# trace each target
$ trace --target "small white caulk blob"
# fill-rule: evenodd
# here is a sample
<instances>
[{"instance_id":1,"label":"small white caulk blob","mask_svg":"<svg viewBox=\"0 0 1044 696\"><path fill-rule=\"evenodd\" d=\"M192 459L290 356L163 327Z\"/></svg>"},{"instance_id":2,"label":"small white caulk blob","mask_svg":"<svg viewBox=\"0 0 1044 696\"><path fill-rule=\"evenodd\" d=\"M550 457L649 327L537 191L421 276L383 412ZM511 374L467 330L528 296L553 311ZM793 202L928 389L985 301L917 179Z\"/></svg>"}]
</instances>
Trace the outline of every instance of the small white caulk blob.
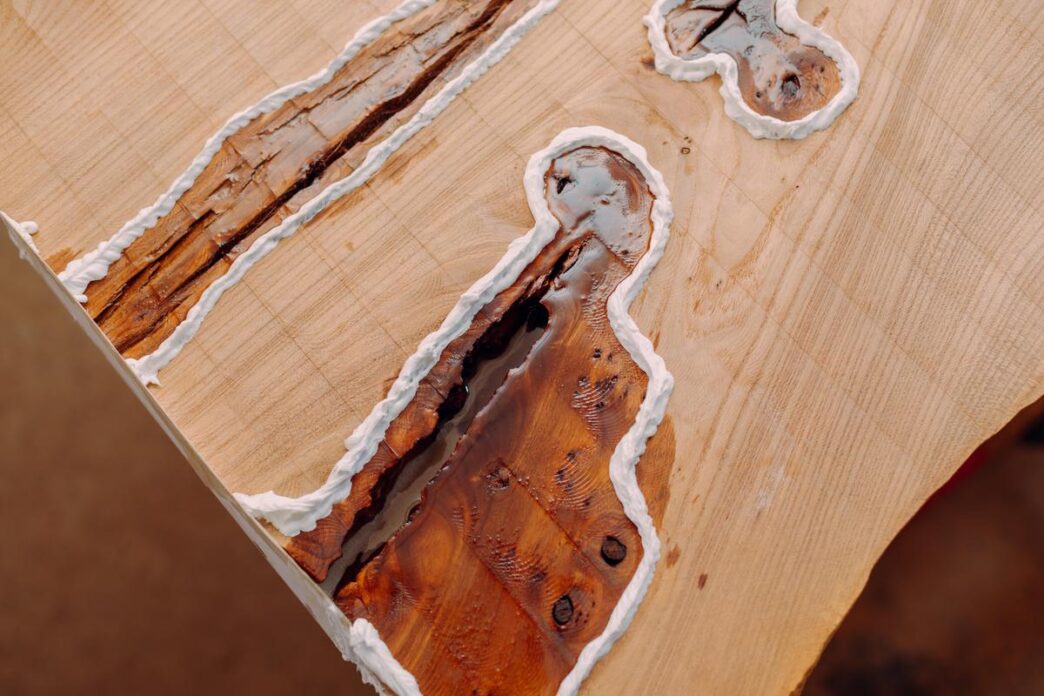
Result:
<instances>
[{"instance_id":1,"label":"small white caulk blob","mask_svg":"<svg viewBox=\"0 0 1044 696\"><path fill-rule=\"evenodd\" d=\"M776 22L781 30L796 37L802 44L816 48L837 64L841 81L841 89L825 106L795 121L786 121L754 111L743 98L739 86L738 65L730 55L712 52L698 58L688 59L680 57L673 52L666 37L666 16L673 10L683 4L686 0L656 0L642 22L647 26L649 41L653 51L656 71L678 81L699 82L716 73L721 77L720 93L724 101L726 114L758 139L802 139L814 132L826 129L857 97L860 81L860 69L852 55L836 40L800 17L797 11L797 0L776 0Z\"/></svg>"}]
</instances>

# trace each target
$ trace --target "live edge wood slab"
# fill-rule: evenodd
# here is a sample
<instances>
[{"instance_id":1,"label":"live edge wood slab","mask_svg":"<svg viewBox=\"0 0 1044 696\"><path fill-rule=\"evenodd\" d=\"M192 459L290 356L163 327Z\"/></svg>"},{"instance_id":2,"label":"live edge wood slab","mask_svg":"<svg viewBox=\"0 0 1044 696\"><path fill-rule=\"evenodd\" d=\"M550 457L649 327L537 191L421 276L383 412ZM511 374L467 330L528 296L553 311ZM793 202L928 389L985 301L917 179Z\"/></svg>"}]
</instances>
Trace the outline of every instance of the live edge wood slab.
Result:
<instances>
[{"instance_id":1,"label":"live edge wood slab","mask_svg":"<svg viewBox=\"0 0 1044 696\"><path fill-rule=\"evenodd\" d=\"M564 0L517 47L390 160L367 186L345 198L284 242L219 302L197 337L149 390L127 381L302 600L322 622L321 589L282 549L287 540L245 517L228 491L302 493L317 488L343 450L342 440L381 398L404 361L470 285L532 224L521 186L523 162L566 126L600 124L639 141L667 180L676 212L668 250L631 311L676 378L668 413L671 445L653 450L667 464L655 521L666 550L649 593L624 637L584 684L589 693L787 693L796 689L891 537L976 445L1044 391L1044 143L1040 69L1044 38L1036 6L1011 0L801 1L798 11L840 41L856 57L864 76L859 98L828 130L797 142L758 142L723 114L716 80L679 84L655 72L641 20L647 3ZM359 26L395 6L390 2L115 2L102 4L0 2L0 210L40 223L40 254L54 270L99 244L164 190L230 114L325 65ZM219 268L265 222L237 220L219 255L191 252L184 259ZM284 216L312 182L286 184L292 166L266 181L272 216ZM353 167L388 122L355 130L360 141L329 167ZM490 17L455 15L464 27L507 21L525 6L512 2ZM68 300L74 315L128 377L115 351L79 306ZM134 329L122 348L161 337ZM341 587L347 609L366 587ZM331 125L315 152L343 139ZM625 528L611 535L632 553ZM229 171L261 163L225 161ZM607 564L598 548L583 559ZM482 31L461 52L479 50Z\"/></svg>"}]
</instances>

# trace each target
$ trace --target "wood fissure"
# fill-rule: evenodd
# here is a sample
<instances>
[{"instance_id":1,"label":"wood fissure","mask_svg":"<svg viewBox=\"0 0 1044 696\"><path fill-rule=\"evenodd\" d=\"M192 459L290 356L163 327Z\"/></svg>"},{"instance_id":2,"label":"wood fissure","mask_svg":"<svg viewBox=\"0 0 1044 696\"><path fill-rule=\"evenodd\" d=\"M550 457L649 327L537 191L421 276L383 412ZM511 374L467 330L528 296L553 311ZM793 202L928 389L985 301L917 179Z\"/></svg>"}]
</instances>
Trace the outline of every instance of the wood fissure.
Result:
<instances>
[{"instance_id":1,"label":"wood fissure","mask_svg":"<svg viewBox=\"0 0 1044 696\"><path fill-rule=\"evenodd\" d=\"M711 34L717 30L737 11L739 4L739 0L733 0L714 18L703 27L702 27L689 47L690 52L694 49L701 43Z\"/></svg>"},{"instance_id":2,"label":"wood fissure","mask_svg":"<svg viewBox=\"0 0 1044 696\"><path fill-rule=\"evenodd\" d=\"M398 660L414 675L425 693L551 693L575 664L583 647L603 631L611 612L644 555L638 532L624 511L609 475L608 462L616 446L635 420L647 387L647 378L619 342L608 320L607 300L648 249L652 195L635 167L617 155L601 148L580 148L556 159L546 177L546 194L561 229L517 280L478 312L469 329L449 344L404 411L390 425L376 455L353 479L351 492L316 528L290 539L286 550L317 582L323 580L347 543L355 543L360 524L389 502L387 496L406 459L432 442L454 408L452 395L466 389L485 353L498 353L525 324L535 305L546 311L546 326L517 366L485 398L403 521L388 538L361 544L371 552L340 562L334 600L351 619L364 618L373 623ZM640 464L667 473L672 462L658 460L653 453ZM510 653L516 657L504 664L501 656Z\"/></svg>"},{"instance_id":3,"label":"wood fissure","mask_svg":"<svg viewBox=\"0 0 1044 696\"><path fill-rule=\"evenodd\" d=\"M435 409L437 417L432 426L430 419L411 419L415 430L408 438L392 436L396 443L415 441L410 450L399 456L396 463L381 472L372 490L353 486L353 497L357 500L365 499L365 506L354 512L354 519L344 521L352 525L337 537L321 533L299 535L289 547L290 552L315 579L323 581L331 564L338 559L341 549L347 547L345 539L352 540L365 531L359 528L385 509L397 483L413 462L443 455L440 461L431 461L425 470L442 465L474 418L488 402L499 384L488 382L476 390L475 385L488 369L503 382L508 368L518 367L546 328L547 314L540 302L556 276L574 260L572 250L565 250L547 275L539 278L511 305L491 320L484 333L469 346L461 345L459 349L466 351L454 383L434 376L441 366L437 366L427 380L431 387L443 400L439 404L433 399L427 407ZM525 351L520 360L514 361L509 353L510 344L517 341ZM348 575L359 559L349 557ZM373 548L384 543L370 539L365 546ZM310 547L308 539L322 541L317 547ZM414 505L419 502L419 494L409 502ZM519 339L520 333L537 335ZM456 426L451 433L445 432L450 425ZM394 453L386 438L383 444ZM433 476L429 475L421 483L427 483ZM506 358L507 366L498 363Z\"/></svg>"},{"instance_id":4,"label":"wood fissure","mask_svg":"<svg viewBox=\"0 0 1044 696\"><path fill-rule=\"evenodd\" d=\"M402 470L431 446L445 424L461 407L460 396L467 393L469 384L482 363L498 356L514 334L522 328L532 309L538 306L556 277L575 263L577 248L560 243L548 246L527 271L524 282L504 292L515 291L508 302L503 292L496 300L480 310L470 329L448 346L439 362L422 381L414 399L391 425L374 458L355 478L350 496L335 506L330 516L319 521L316 529L296 536L287 547L288 553L319 583L325 580L331 564L340 558L346 539L370 521L381 508Z\"/></svg>"},{"instance_id":5,"label":"wood fissure","mask_svg":"<svg viewBox=\"0 0 1044 696\"><path fill-rule=\"evenodd\" d=\"M88 285L86 309L122 354L137 358L154 350L173 330L210 284L224 273L239 253L334 181L350 173L363 159L367 151L417 110L423 98L450 78L534 3L530 0L445 0L401 23L345 64L329 83L251 122L227 140L220 151L170 212L128 248L110 268L107 277Z\"/></svg>"},{"instance_id":6,"label":"wood fissure","mask_svg":"<svg viewBox=\"0 0 1044 696\"><path fill-rule=\"evenodd\" d=\"M666 14L666 37L671 50L680 58L693 59L712 53L721 53L731 56L737 65L740 91L745 102L757 113L787 121L798 120L824 107L841 89L841 79L838 65L817 48L803 44L793 35L783 31L776 23L775 10L776 0L687 0Z\"/></svg>"}]
</instances>

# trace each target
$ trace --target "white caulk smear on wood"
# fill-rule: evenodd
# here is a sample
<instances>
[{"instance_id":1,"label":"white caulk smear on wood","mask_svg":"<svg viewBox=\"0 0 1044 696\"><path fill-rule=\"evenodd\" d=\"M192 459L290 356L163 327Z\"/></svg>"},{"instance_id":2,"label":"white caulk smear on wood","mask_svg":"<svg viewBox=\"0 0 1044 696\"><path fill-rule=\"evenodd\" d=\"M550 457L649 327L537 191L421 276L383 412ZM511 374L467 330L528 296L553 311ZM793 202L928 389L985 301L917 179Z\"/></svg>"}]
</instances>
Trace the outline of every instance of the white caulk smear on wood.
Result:
<instances>
[{"instance_id":1,"label":"white caulk smear on wood","mask_svg":"<svg viewBox=\"0 0 1044 696\"><path fill-rule=\"evenodd\" d=\"M87 301L85 290L90 283L105 277L109 268L131 244L173 209L176 202L192 185L217 154L225 140L257 117L274 111L293 98L314 90L328 83L340 68L375 40L393 24L408 18L433 4L437 0L406 0L393 11L370 22L361 28L338 55L322 70L308 78L277 89L252 106L232 116L219 131L210 138L188 168L152 206L143 209L108 240L101 243L96 249L69 263L59 275L60 279L81 304Z\"/></svg>"},{"instance_id":2,"label":"white caulk smear on wood","mask_svg":"<svg viewBox=\"0 0 1044 696\"><path fill-rule=\"evenodd\" d=\"M617 338L648 378L647 391L634 423L615 448L609 463L611 481L625 511L640 533L644 556L610 616L605 632L584 647L576 664L558 688L559 695L574 694L599 659L606 654L631 621L652 580L654 568L660 554L660 543L634 471L648 441L662 420L673 385L673 377L628 313L628 308L664 251L673 214L666 183L660 173L649 164L644 148L625 137L603 128L591 126L566 130L530 159L524 176L525 190L536 225L525 235L513 241L495 267L466 291L436 331L426 336L415 353L409 357L387 395L345 441L346 453L334 466L322 488L295 499L270 492L254 495L235 494L235 498L251 516L266 519L289 537L315 528L317 521L329 515L334 505L350 494L352 477L373 457L390 424L413 399L420 381L429 373L448 344L467 330L478 311L511 285L555 236L559 225L547 205L544 177L554 159L570 151L585 146L604 147L626 158L640 171L655 198L651 216L653 230L648 251L610 296L607 307L609 322ZM415 680L403 680L404 669L398 662L381 657L388 650L368 641L366 655L345 651L349 638L338 641L347 657L359 660L391 688L404 684L403 694L419 694ZM371 625L345 621L355 639L369 641L377 635Z\"/></svg>"},{"instance_id":3,"label":"white caulk smear on wood","mask_svg":"<svg viewBox=\"0 0 1044 696\"><path fill-rule=\"evenodd\" d=\"M776 0L776 23L783 31L796 37L801 43L818 49L838 65L842 88L825 106L795 121L787 121L755 112L744 100L739 88L738 67L735 60L726 53L712 53L693 59L680 58L671 50L666 37L666 17L669 12L683 4L686 0L656 0L643 21L647 28L657 71L679 81L700 82L716 72L721 78L720 93L724 101L726 114L749 131L754 138L779 139L803 139L811 133L826 129L856 98L860 82L860 69L854 58L840 43L799 16L797 10L797 0Z\"/></svg>"},{"instance_id":4,"label":"white caulk smear on wood","mask_svg":"<svg viewBox=\"0 0 1044 696\"><path fill-rule=\"evenodd\" d=\"M350 175L329 186L276 227L257 238L246 251L235 259L226 273L207 288L185 318L154 352L141 358L127 360L128 364L145 384L159 384L158 372L173 360L197 333L205 318L226 290L238 283L250 269L287 238L333 203L366 184L391 156L415 135L426 127L453 102L457 96L506 56L529 30L558 5L561 0L541 0L505 31L475 60L423 105L413 117L394 131L387 139L370 149L361 165Z\"/></svg>"},{"instance_id":5,"label":"white caulk smear on wood","mask_svg":"<svg viewBox=\"0 0 1044 696\"><path fill-rule=\"evenodd\" d=\"M35 244L32 236L38 232L38 225L32 221L25 221L19 222L4 213L0 210L0 216L10 227L25 243L32 251L39 255L39 251ZM24 259L24 253L20 248L19 253Z\"/></svg>"}]
</instances>

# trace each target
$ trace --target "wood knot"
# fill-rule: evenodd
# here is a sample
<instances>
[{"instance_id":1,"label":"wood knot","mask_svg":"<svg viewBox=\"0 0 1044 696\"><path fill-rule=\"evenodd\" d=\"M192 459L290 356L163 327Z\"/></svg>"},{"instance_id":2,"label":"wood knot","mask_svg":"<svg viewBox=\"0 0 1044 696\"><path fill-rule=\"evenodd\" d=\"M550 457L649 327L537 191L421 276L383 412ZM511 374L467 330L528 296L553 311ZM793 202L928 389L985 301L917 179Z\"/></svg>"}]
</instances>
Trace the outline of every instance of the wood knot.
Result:
<instances>
[{"instance_id":1,"label":"wood knot","mask_svg":"<svg viewBox=\"0 0 1044 696\"><path fill-rule=\"evenodd\" d=\"M573 616L574 610L574 606L571 597L567 594L555 601L552 610L552 618L558 626L563 626L569 623Z\"/></svg>"},{"instance_id":2,"label":"wood knot","mask_svg":"<svg viewBox=\"0 0 1044 696\"><path fill-rule=\"evenodd\" d=\"M626 558L627 550L625 545L618 539L612 536L606 536L602 543L600 552L603 560L609 565L614 567L618 565Z\"/></svg>"}]
</instances>

